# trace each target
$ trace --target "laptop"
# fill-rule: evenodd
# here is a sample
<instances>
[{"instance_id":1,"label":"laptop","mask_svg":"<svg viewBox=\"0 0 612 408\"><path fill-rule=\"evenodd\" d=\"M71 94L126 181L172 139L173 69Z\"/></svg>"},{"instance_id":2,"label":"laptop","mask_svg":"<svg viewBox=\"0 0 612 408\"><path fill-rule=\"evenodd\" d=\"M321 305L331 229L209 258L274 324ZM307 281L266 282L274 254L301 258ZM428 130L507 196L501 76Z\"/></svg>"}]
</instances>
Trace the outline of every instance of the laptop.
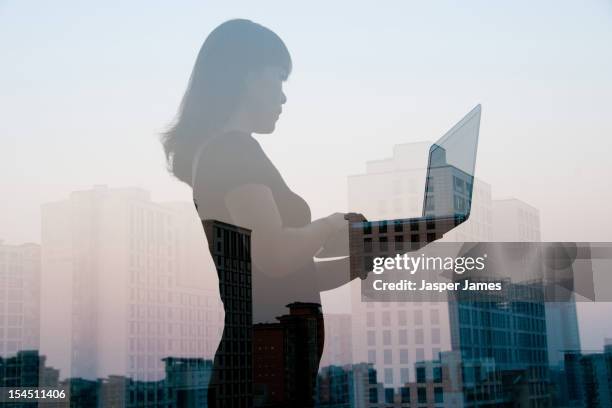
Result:
<instances>
[{"instance_id":1,"label":"laptop","mask_svg":"<svg viewBox=\"0 0 612 408\"><path fill-rule=\"evenodd\" d=\"M348 214L349 226L349 247L352 277L362 276L368 268L366 261L374 256L387 256L417 250L432 242L437 240L469 218L471 212L475 167L482 105L478 104L436 142L430 146L425 184L422 217L389 220L369 221L359 214Z\"/></svg>"},{"instance_id":2,"label":"laptop","mask_svg":"<svg viewBox=\"0 0 612 408\"><path fill-rule=\"evenodd\" d=\"M469 218L471 207L476 158L478 142L481 112L481 105L477 105L449 131L430 147L425 185L424 201L422 217L445 218L449 217L460 218L463 222ZM451 186L440 186L441 182L451 182ZM445 189L436 191L436 187ZM437 179L442 176L442 180Z\"/></svg>"}]
</instances>

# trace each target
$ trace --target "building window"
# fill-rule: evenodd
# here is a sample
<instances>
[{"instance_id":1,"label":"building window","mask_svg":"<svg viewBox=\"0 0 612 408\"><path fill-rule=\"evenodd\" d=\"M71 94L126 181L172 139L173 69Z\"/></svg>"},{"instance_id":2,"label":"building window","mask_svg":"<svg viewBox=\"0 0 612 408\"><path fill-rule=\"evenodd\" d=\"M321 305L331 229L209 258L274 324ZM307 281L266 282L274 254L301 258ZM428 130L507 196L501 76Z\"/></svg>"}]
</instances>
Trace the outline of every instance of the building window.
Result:
<instances>
[{"instance_id":1,"label":"building window","mask_svg":"<svg viewBox=\"0 0 612 408\"><path fill-rule=\"evenodd\" d=\"M434 230L436 227L435 219L427 219L426 224L427 231L428 230Z\"/></svg>"},{"instance_id":2,"label":"building window","mask_svg":"<svg viewBox=\"0 0 612 408\"><path fill-rule=\"evenodd\" d=\"M431 343L434 344L439 344L440 342L440 329L438 328L432 328L431 333Z\"/></svg>"},{"instance_id":3,"label":"building window","mask_svg":"<svg viewBox=\"0 0 612 408\"><path fill-rule=\"evenodd\" d=\"M388 238L386 237L380 237L379 240L379 245L380 251L386 252L387 250L388 252Z\"/></svg>"},{"instance_id":4,"label":"building window","mask_svg":"<svg viewBox=\"0 0 612 408\"><path fill-rule=\"evenodd\" d=\"M465 181L456 176L453 176L453 180L454 188L455 191L460 193L464 193L465 189Z\"/></svg>"},{"instance_id":5,"label":"building window","mask_svg":"<svg viewBox=\"0 0 612 408\"><path fill-rule=\"evenodd\" d=\"M383 358L384 360L384 364L392 364L392 350L388 349L384 350Z\"/></svg>"},{"instance_id":6,"label":"building window","mask_svg":"<svg viewBox=\"0 0 612 408\"><path fill-rule=\"evenodd\" d=\"M368 380L369 384L373 384L374 385L377 383L377 379L376 370L372 368L371 367L368 371Z\"/></svg>"},{"instance_id":7,"label":"building window","mask_svg":"<svg viewBox=\"0 0 612 408\"><path fill-rule=\"evenodd\" d=\"M387 233L387 221L380 221L379 224L378 229L379 227L379 233Z\"/></svg>"},{"instance_id":8,"label":"building window","mask_svg":"<svg viewBox=\"0 0 612 408\"><path fill-rule=\"evenodd\" d=\"M443 403L443 388L441 387L435 387L434 390L434 395L435 403Z\"/></svg>"},{"instance_id":9,"label":"building window","mask_svg":"<svg viewBox=\"0 0 612 408\"><path fill-rule=\"evenodd\" d=\"M414 313L414 321L416 325L422 325L423 323L423 311L421 310L415 310Z\"/></svg>"},{"instance_id":10,"label":"building window","mask_svg":"<svg viewBox=\"0 0 612 408\"><path fill-rule=\"evenodd\" d=\"M408 339L407 330L403 329L398 331L398 342L400 345L404 345L408 344Z\"/></svg>"},{"instance_id":11,"label":"building window","mask_svg":"<svg viewBox=\"0 0 612 408\"><path fill-rule=\"evenodd\" d=\"M392 404L393 404L394 400L394 389L392 388L385 388L385 403Z\"/></svg>"},{"instance_id":12,"label":"building window","mask_svg":"<svg viewBox=\"0 0 612 408\"><path fill-rule=\"evenodd\" d=\"M400 381L403 385L404 384L408 383L409 379L409 368L408 368L405 367L400 369Z\"/></svg>"},{"instance_id":13,"label":"building window","mask_svg":"<svg viewBox=\"0 0 612 408\"><path fill-rule=\"evenodd\" d=\"M377 389L375 388L370 388L369 391L369 402L372 403L378 403L378 396Z\"/></svg>"},{"instance_id":14,"label":"building window","mask_svg":"<svg viewBox=\"0 0 612 408\"><path fill-rule=\"evenodd\" d=\"M425 383L426 381L426 372L425 367L417 367L416 370L416 379L417 383Z\"/></svg>"},{"instance_id":15,"label":"building window","mask_svg":"<svg viewBox=\"0 0 612 408\"><path fill-rule=\"evenodd\" d=\"M403 250L403 236L399 235L398 235L396 236L395 237L395 249L398 250Z\"/></svg>"},{"instance_id":16,"label":"building window","mask_svg":"<svg viewBox=\"0 0 612 408\"><path fill-rule=\"evenodd\" d=\"M407 324L407 315L405 310L401 310L399 311L398 312L398 325L403 326Z\"/></svg>"},{"instance_id":17,"label":"building window","mask_svg":"<svg viewBox=\"0 0 612 408\"><path fill-rule=\"evenodd\" d=\"M433 367L433 381L436 383L441 383L442 381L442 368L440 367Z\"/></svg>"},{"instance_id":18,"label":"building window","mask_svg":"<svg viewBox=\"0 0 612 408\"><path fill-rule=\"evenodd\" d=\"M390 319L390 312L388 311L386 311L382 313L382 322L383 326L388 326L391 324Z\"/></svg>"},{"instance_id":19,"label":"building window","mask_svg":"<svg viewBox=\"0 0 612 408\"><path fill-rule=\"evenodd\" d=\"M435 309L431 309L433 310L430 310L430 322L433 324L439 324L439 310Z\"/></svg>"},{"instance_id":20,"label":"building window","mask_svg":"<svg viewBox=\"0 0 612 408\"><path fill-rule=\"evenodd\" d=\"M364 238L364 252L372 252L373 248L372 242L372 238Z\"/></svg>"},{"instance_id":21,"label":"building window","mask_svg":"<svg viewBox=\"0 0 612 408\"><path fill-rule=\"evenodd\" d=\"M403 232L403 224L401 220L395 220L394 223L394 232L398 233Z\"/></svg>"},{"instance_id":22,"label":"building window","mask_svg":"<svg viewBox=\"0 0 612 408\"><path fill-rule=\"evenodd\" d=\"M372 234L372 225L370 222L366 222L364 223L363 224L363 234L365 235Z\"/></svg>"},{"instance_id":23,"label":"building window","mask_svg":"<svg viewBox=\"0 0 612 408\"><path fill-rule=\"evenodd\" d=\"M389 330L384 330L383 333L383 345L391 345L391 331Z\"/></svg>"},{"instance_id":24,"label":"building window","mask_svg":"<svg viewBox=\"0 0 612 408\"><path fill-rule=\"evenodd\" d=\"M393 383L393 369L391 368L385 368L384 371L384 383L388 385L392 385Z\"/></svg>"},{"instance_id":25,"label":"building window","mask_svg":"<svg viewBox=\"0 0 612 408\"><path fill-rule=\"evenodd\" d=\"M410 388L408 387L401 387L401 403L410 403ZM408 380L404 381L401 382L406 383Z\"/></svg>"},{"instance_id":26,"label":"building window","mask_svg":"<svg viewBox=\"0 0 612 408\"><path fill-rule=\"evenodd\" d=\"M369 350L368 353L368 362L372 364L376 364L376 350Z\"/></svg>"},{"instance_id":27,"label":"building window","mask_svg":"<svg viewBox=\"0 0 612 408\"><path fill-rule=\"evenodd\" d=\"M367 334L367 342L368 346L375 346L376 342L376 332L374 331L368 331Z\"/></svg>"},{"instance_id":28,"label":"building window","mask_svg":"<svg viewBox=\"0 0 612 408\"><path fill-rule=\"evenodd\" d=\"M462 197L455 195L454 198L454 210L457 211L461 211L461 212L465 211L465 201Z\"/></svg>"}]
</instances>

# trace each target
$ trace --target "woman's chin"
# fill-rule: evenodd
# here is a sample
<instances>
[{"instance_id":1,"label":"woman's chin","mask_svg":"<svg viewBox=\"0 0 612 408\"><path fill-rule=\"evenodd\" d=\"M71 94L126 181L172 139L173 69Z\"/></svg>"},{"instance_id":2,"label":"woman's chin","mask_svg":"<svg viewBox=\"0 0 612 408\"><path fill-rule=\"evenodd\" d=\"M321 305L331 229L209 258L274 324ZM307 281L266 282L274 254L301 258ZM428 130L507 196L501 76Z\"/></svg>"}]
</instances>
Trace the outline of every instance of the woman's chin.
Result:
<instances>
[{"instance_id":1,"label":"woman's chin","mask_svg":"<svg viewBox=\"0 0 612 408\"><path fill-rule=\"evenodd\" d=\"M275 121L274 123L268 124L264 126L260 126L259 128L254 131L254 133L263 134L269 134L274 132L276 125Z\"/></svg>"}]
</instances>

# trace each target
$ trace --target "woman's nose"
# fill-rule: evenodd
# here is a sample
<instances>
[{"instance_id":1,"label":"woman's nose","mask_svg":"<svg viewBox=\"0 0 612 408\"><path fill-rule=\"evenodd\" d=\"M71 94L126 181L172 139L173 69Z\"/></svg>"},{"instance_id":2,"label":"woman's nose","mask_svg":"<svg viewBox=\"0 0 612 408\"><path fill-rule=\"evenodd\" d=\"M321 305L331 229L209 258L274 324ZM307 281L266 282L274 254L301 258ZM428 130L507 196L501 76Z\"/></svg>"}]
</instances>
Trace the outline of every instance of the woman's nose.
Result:
<instances>
[{"instance_id":1,"label":"woman's nose","mask_svg":"<svg viewBox=\"0 0 612 408\"><path fill-rule=\"evenodd\" d=\"M285 104L287 100L287 98L285 94L281 90L281 104Z\"/></svg>"}]
</instances>

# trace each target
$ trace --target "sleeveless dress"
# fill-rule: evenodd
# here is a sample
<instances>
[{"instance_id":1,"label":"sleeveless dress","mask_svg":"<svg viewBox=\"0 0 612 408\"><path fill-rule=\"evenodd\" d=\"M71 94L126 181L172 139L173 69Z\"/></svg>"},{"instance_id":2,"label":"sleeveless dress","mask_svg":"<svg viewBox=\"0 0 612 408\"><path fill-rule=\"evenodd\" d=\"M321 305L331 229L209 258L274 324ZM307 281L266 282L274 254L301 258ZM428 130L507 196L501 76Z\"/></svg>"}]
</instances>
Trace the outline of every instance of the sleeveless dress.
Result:
<instances>
[{"instance_id":1,"label":"sleeveless dress","mask_svg":"<svg viewBox=\"0 0 612 408\"><path fill-rule=\"evenodd\" d=\"M282 386L277 387L283 395L270 396L269 388L275 388L268 384L248 384L255 395L252 405L232 400L231 396L224 397L223 406L311 406L318 365L323 349L323 321L320 309L320 295L316 280L314 259L301 262L304 266L289 274L264 273L252 261L252 318L256 336L259 329L281 330L284 334L284 354L278 358L285 358L285 366L268 366L266 370L279 371L269 373L272 377L283 378ZM193 168L194 203L201 220L214 220L234 224L225 203L226 194L236 188L248 184L260 184L268 187L271 191L280 215L283 227L303 227L311 223L311 213L308 204L290 189L276 168L253 137L243 133L233 132L220 135L204 143L196 153ZM318 315L314 329L305 334L304 327L312 327L314 323L288 318L276 319L289 314L288 304L318 305L315 311ZM223 376L220 372L220 350L229 345L223 343L231 341L225 329L214 362L210 389L223 389ZM295 374L286 365L293 366L295 358L311 360L307 369L294 368ZM297 341L311 346L307 356L295 356L304 353L299 346L288 340L297 337ZM226 329L228 324L228 310L230 306L220 291L226 314ZM209 389L209 408L221 404L212 397ZM252 231L250 240L267 239ZM219 285L223 285L222 276L218 269ZM284 330L279 326L281 319L285 323ZM265 334L258 344L266 340ZM308 378L295 379L304 375ZM210 241L213 237L206 237Z\"/></svg>"}]
</instances>

